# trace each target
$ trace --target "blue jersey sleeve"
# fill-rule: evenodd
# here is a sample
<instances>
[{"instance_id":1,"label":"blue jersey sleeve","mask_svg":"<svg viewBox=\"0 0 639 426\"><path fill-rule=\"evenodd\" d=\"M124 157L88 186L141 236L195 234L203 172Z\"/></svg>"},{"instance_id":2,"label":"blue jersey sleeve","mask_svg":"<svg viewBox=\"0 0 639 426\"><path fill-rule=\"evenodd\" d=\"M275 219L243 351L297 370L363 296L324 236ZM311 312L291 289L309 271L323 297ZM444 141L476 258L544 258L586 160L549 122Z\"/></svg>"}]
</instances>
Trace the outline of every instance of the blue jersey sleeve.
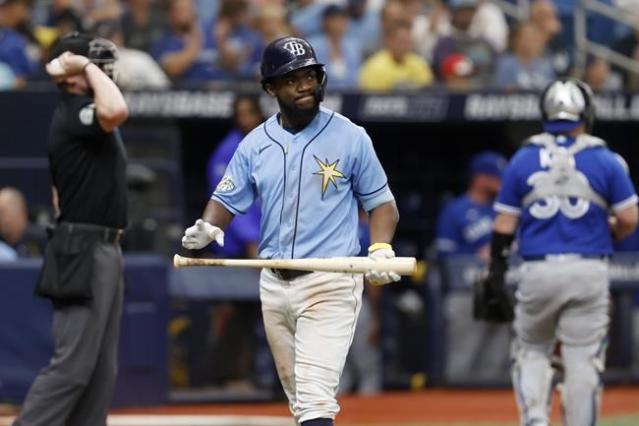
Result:
<instances>
[{"instance_id":1,"label":"blue jersey sleeve","mask_svg":"<svg viewBox=\"0 0 639 426\"><path fill-rule=\"evenodd\" d=\"M212 198L220 202L233 214L244 214L254 201L255 195L254 182L251 181L250 168L251 154L250 149L246 143L241 143L232 158L226 170L224 175L218 184L212 196Z\"/></svg>"},{"instance_id":2,"label":"blue jersey sleeve","mask_svg":"<svg viewBox=\"0 0 639 426\"><path fill-rule=\"evenodd\" d=\"M526 187L526 183L521 178L520 173L527 160L530 161L531 152L529 148L524 148L516 153L509 162L502 175L502 186L494 205L494 209L499 213L504 213L518 215L521 213L522 201Z\"/></svg>"},{"instance_id":3,"label":"blue jersey sleeve","mask_svg":"<svg viewBox=\"0 0 639 426\"><path fill-rule=\"evenodd\" d=\"M387 177L377 156L373 147L372 141L366 132L362 131L359 142L358 152L356 158L357 163L353 170L353 189L362 206L367 212L382 204L394 200L394 197L388 185Z\"/></svg>"},{"instance_id":4,"label":"blue jersey sleeve","mask_svg":"<svg viewBox=\"0 0 639 426\"><path fill-rule=\"evenodd\" d=\"M607 200L614 211L620 211L637 203L637 197L635 189L631 179L629 175L625 161L617 154L607 151L607 155L606 159L609 166L608 191L609 196Z\"/></svg>"}]
</instances>

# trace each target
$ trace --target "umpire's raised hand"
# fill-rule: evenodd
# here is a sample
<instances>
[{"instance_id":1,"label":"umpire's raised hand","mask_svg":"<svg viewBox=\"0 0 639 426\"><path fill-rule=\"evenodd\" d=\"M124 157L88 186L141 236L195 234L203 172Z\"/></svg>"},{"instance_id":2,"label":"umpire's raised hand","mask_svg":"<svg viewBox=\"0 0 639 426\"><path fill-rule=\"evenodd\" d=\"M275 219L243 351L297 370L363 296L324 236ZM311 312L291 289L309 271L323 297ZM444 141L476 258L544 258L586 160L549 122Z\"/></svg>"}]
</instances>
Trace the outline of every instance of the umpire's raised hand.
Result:
<instances>
[{"instance_id":1,"label":"umpire's raised hand","mask_svg":"<svg viewBox=\"0 0 639 426\"><path fill-rule=\"evenodd\" d=\"M182 247L189 249L200 249L206 246L214 240L215 240L218 245L224 246L224 231L220 228L209 223L201 219L198 219L193 226L186 229L182 240Z\"/></svg>"},{"instance_id":2,"label":"umpire's raised hand","mask_svg":"<svg viewBox=\"0 0 639 426\"><path fill-rule=\"evenodd\" d=\"M50 76L55 77L72 76L81 73L91 62L86 56L75 54L68 51L66 51L46 64L46 71Z\"/></svg>"}]
</instances>

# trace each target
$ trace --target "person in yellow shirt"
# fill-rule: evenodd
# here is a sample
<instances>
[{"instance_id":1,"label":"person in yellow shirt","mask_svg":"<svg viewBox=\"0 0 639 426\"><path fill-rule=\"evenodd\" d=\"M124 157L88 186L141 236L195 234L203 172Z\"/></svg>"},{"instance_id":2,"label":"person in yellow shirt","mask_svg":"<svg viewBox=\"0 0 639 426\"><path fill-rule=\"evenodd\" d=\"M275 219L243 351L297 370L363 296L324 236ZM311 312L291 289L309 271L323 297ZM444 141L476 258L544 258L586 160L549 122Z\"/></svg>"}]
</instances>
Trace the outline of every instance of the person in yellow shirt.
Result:
<instances>
[{"instance_id":1,"label":"person in yellow shirt","mask_svg":"<svg viewBox=\"0 0 639 426\"><path fill-rule=\"evenodd\" d=\"M359 81L360 88L371 91L412 90L423 88L430 85L433 81L433 74L429 65L422 57L413 52L413 45L411 33L411 26L409 22L400 21L395 23L387 29L384 35L384 48L371 56L363 65L360 72Z\"/></svg>"}]
</instances>

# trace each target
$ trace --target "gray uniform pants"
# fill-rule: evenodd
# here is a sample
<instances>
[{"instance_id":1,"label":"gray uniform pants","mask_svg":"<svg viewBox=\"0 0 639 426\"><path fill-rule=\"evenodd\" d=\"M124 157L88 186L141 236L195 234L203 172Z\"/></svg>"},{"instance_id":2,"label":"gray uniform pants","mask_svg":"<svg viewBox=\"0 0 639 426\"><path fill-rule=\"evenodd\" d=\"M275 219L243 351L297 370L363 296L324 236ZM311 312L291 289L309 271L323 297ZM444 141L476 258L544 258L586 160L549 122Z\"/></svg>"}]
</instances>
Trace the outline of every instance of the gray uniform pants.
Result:
<instances>
[{"instance_id":1,"label":"gray uniform pants","mask_svg":"<svg viewBox=\"0 0 639 426\"><path fill-rule=\"evenodd\" d=\"M86 304L60 305L55 306L53 320L54 354L48 366L40 372L30 389L19 416L13 426L104 426L116 378L119 329L123 297L122 258L120 246L112 243L96 243L93 255L94 267L91 284L93 295L92 300Z\"/></svg>"}]
</instances>

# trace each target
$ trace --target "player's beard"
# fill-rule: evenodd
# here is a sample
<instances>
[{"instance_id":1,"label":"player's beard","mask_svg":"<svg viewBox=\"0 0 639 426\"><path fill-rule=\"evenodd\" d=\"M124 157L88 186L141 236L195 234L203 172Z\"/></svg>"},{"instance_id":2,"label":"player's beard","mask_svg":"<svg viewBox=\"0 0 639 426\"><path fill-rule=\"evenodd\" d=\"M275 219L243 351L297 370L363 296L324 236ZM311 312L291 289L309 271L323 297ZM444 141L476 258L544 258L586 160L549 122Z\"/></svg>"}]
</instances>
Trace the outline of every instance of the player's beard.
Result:
<instances>
[{"instance_id":1,"label":"player's beard","mask_svg":"<svg viewBox=\"0 0 639 426\"><path fill-rule=\"evenodd\" d=\"M293 103L284 103L278 96L277 100L281 113L291 121L295 123L304 123L308 124L317 114L319 111L319 103L314 95L315 102L313 106L308 108L300 108Z\"/></svg>"}]
</instances>

